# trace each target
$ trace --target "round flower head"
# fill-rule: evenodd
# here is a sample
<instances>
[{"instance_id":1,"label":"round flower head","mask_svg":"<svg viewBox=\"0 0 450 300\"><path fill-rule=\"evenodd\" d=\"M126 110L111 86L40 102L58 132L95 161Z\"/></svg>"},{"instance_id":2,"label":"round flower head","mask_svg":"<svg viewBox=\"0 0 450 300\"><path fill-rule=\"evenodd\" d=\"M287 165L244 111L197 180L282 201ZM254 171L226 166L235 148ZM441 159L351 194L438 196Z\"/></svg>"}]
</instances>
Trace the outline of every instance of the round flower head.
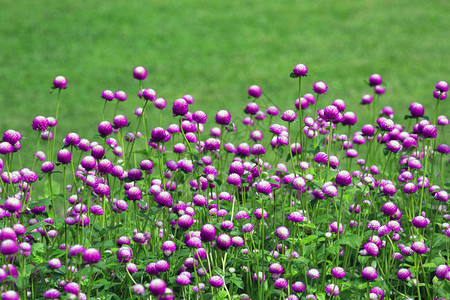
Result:
<instances>
[{"instance_id":1,"label":"round flower head","mask_svg":"<svg viewBox=\"0 0 450 300\"><path fill-rule=\"evenodd\" d=\"M123 115L118 115L114 117L113 122L114 126L118 129L120 129L124 127L128 124L128 122L127 118Z\"/></svg>"},{"instance_id":2,"label":"round flower head","mask_svg":"<svg viewBox=\"0 0 450 300\"><path fill-rule=\"evenodd\" d=\"M433 92L433 96L435 99L444 100L447 98L447 92L442 92L438 90L434 90Z\"/></svg>"},{"instance_id":3,"label":"round flower head","mask_svg":"<svg viewBox=\"0 0 450 300\"><path fill-rule=\"evenodd\" d=\"M292 110L285 110L287 111L283 112L281 119L284 121L288 122L292 122L297 118L297 114Z\"/></svg>"},{"instance_id":4,"label":"round flower head","mask_svg":"<svg viewBox=\"0 0 450 300\"><path fill-rule=\"evenodd\" d=\"M216 276L211 276L210 280L209 278L209 284L210 282L211 286L218 288L222 286L223 286L224 282L223 278L220 276L214 275Z\"/></svg>"},{"instance_id":5,"label":"round flower head","mask_svg":"<svg viewBox=\"0 0 450 300\"><path fill-rule=\"evenodd\" d=\"M118 90L120 91L116 91L114 95L115 99L119 100L117 101L122 101L122 102L127 100L127 95L124 91Z\"/></svg>"},{"instance_id":6,"label":"round flower head","mask_svg":"<svg viewBox=\"0 0 450 300\"><path fill-rule=\"evenodd\" d=\"M339 287L336 285L332 283L329 283L325 288L325 290L328 296L338 296L340 292Z\"/></svg>"},{"instance_id":7,"label":"round flower head","mask_svg":"<svg viewBox=\"0 0 450 300\"><path fill-rule=\"evenodd\" d=\"M276 279L274 283L274 287L277 289L285 289L288 285L288 281L286 279L282 278L277 278L279 279Z\"/></svg>"},{"instance_id":8,"label":"round flower head","mask_svg":"<svg viewBox=\"0 0 450 300\"><path fill-rule=\"evenodd\" d=\"M101 95L101 99L102 98L106 101L112 101L114 98L114 92L113 92L110 90L104 90Z\"/></svg>"},{"instance_id":9,"label":"round flower head","mask_svg":"<svg viewBox=\"0 0 450 300\"><path fill-rule=\"evenodd\" d=\"M345 272L344 268L340 267L336 267L331 270L331 272L332 276L338 279L344 278L346 276L346 272Z\"/></svg>"},{"instance_id":10,"label":"round flower head","mask_svg":"<svg viewBox=\"0 0 450 300\"><path fill-rule=\"evenodd\" d=\"M256 190L259 193L265 194L267 195L271 193L272 191L272 187L270 183L266 181L262 180L257 183Z\"/></svg>"},{"instance_id":11,"label":"round flower head","mask_svg":"<svg viewBox=\"0 0 450 300\"><path fill-rule=\"evenodd\" d=\"M286 227L282 226L281 226L276 229L276 233L279 239L284 240L288 238L289 236L289 231Z\"/></svg>"},{"instance_id":12,"label":"round flower head","mask_svg":"<svg viewBox=\"0 0 450 300\"><path fill-rule=\"evenodd\" d=\"M279 113L279 111L277 107L273 106L269 106L266 110L266 113L271 116L277 116Z\"/></svg>"},{"instance_id":13,"label":"round flower head","mask_svg":"<svg viewBox=\"0 0 450 300\"><path fill-rule=\"evenodd\" d=\"M379 95L381 95L385 93L385 88L381 86L375 86L375 93Z\"/></svg>"},{"instance_id":14,"label":"round flower head","mask_svg":"<svg viewBox=\"0 0 450 300\"><path fill-rule=\"evenodd\" d=\"M400 280L406 280L406 281L411 279L411 273L408 269L404 268L400 269L397 273L397 278Z\"/></svg>"},{"instance_id":15,"label":"round flower head","mask_svg":"<svg viewBox=\"0 0 450 300\"><path fill-rule=\"evenodd\" d=\"M291 287L294 292L298 293L302 293L306 290L306 286L303 282L299 281L295 281L297 282L293 283Z\"/></svg>"},{"instance_id":16,"label":"round flower head","mask_svg":"<svg viewBox=\"0 0 450 300\"><path fill-rule=\"evenodd\" d=\"M147 78L147 71L144 67L140 66L134 68L133 73L133 77L138 80L143 80Z\"/></svg>"},{"instance_id":17,"label":"round flower head","mask_svg":"<svg viewBox=\"0 0 450 300\"><path fill-rule=\"evenodd\" d=\"M183 116L187 114L188 112L188 104L186 101L186 100L179 98L181 99L176 99L172 107L172 111L174 116Z\"/></svg>"},{"instance_id":18,"label":"round flower head","mask_svg":"<svg viewBox=\"0 0 450 300\"><path fill-rule=\"evenodd\" d=\"M438 116L437 120L437 124L440 126L445 126L449 125L449 121L447 117L448 116L443 115L439 115L441 116Z\"/></svg>"},{"instance_id":19,"label":"round flower head","mask_svg":"<svg viewBox=\"0 0 450 300\"><path fill-rule=\"evenodd\" d=\"M53 83L54 88L61 89L66 89L67 85L67 79L63 76L58 76L54 78Z\"/></svg>"},{"instance_id":20,"label":"round flower head","mask_svg":"<svg viewBox=\"0 0 450 300\"><path fill-rule=\"evenodd\" d=\"M142 97L146 100L153 101L151 102L155 101L155 100L157 96L156 92L152 89L144 89L141 94L142 94Z\"/></svg>"},{"instance_id":21,"label":"round flower head","mask_svg":"<svg viewBox=\"0 0 450 300\"><path fill-rule=\"evenodd\" d=\"M36 131L45 131L48 129L49 125L48 119L42 116L38 116L34 118L32 124L32 129Z\"/></svg>"},{"instance_id":22,"label":"round flower head","mask_svg":"<svg viewBox=\"0 0 450 300\"><path fill-rule=\"evenodd\" d=\"M41 166L41 171L44 173L48 173L54 170L54 165L51 161L48 161L44 162Z\"/></svg>"},{"instance_id":23,"label":"round flower head","mask_svg":"<svg viewBox=\"0 0 450 300\"><path fill-rule=\"evenodd\" d=\"M192 117L194 121L200 124L205 124L207 120L207 114L205 112L201 111L197 111L193 113Z\"/></svg>"},{"instance_id":24,"label":"round flower head","mask_svg":"<svg viewBox=\"0 0 450 300\"><path fill-rule=\"evenodd\" d=\"M83 261L90 264L99 262L101 258L101 254L100 254L99 250L98 250L94 248L88 248L90 249L86 249L83 255Z\"/></svg>"},{"instance_id":25,"label":"round flower head","mask_svg":"<svg viewBox=\"0 0 450 300\"><path fill-rule=\"evenodd\" d=\"M410 104L409 108L411 115L412 116L416 118L423 117L424 113L424 108L422 104L415 102L414 102Z\"/></svg>"},{"instance_id":26,"label":"round flower head","mask_svg":"<svg viewBox=\"0 0 450 300\"><path fill-rule=\"evenodd\" d=\"M364 95L363 95L361 99L362 104L370 104L373 100L373 99L372 95L368 94Z\"/></svg>"},{"instance_id":27,"label":"round flower head","mask_svg":"<svg viewBox=\"0 0 450 300\"><path fill-rule=\"evenodd\" d=\"M336 184L342 186L346 186L351 184L352 180L351 174L347 171L343 170L344 171L339 171L336 176Z\"/></svg>"},{"instance_id":28,"label":"round flower head","mask_svg":"<svg viewBox=\"0 0 450 300\"><path fill-rule=\"evenodd\" d=\"M57 154L57 160L58 162L63 164L67 164L71 162L71 154L69 150L67 149L61 149Z\"/></svg>"},{"instance_id":29,"label":"round flower head","mask_svg":"<svg viewBox=\"0 0 450 300\"><path fill-rule=\"evenodd\" d=\"M424 243L420 241L417 241L413 243L412 242L411 249L418 254L423 254L427 252L427 248L425 244Z\"/></svg>"},{"instance_id":30,"label":"round flower head","mask_svg":"<svg viewBox=\"0 0 450 300\"><path fill-rule=\"evenodd\" d=\"M254 115L259 111L259 107L257 103L253 102L249 102L251 103L248 103L244 111L245 111L246 114Z\"/></svg>"},{"instance_id":31,"label":"round flower head","mask_svg":"<svg viewBox=\"0 0 450 300\"><path fill-rule=\"evenodd\" d=\"M308 269L307 275L312 279L316 279L320 277L320 274L318 270L314 268L313 268L309 270Z\"/></svg>"},{"instance_id":32,"label":"round flower head","mask_svg":"<svg viewBox=\"0 0 450 300\"><path fill-rule=\"evenodd\" d=\"M96 164L96 159L92 156L86 156L82 158L80 163L83 168L87 170L91 170L95 168L97 163Z\"/></svg>"},{"instance_id":33,"label":"round flower head","mask_svg":"<svg viewBox=\"0 0 450 300\"><path fill-rule=\"evenodd\" d=\"M450 273L450 267L444 264L441 264L436 268L435 273L437 278L442 279L448 278L448 274Z\"/></svg>"},{"instance_id":34,"label":"round flower head","mask_svg":"<svg viewBox=\"0 0 450 300\"><path fill-rule=\"evenodd\" d=\"M260 87L256 85L253 85L248 88L248 92L249 96L256 98L259 98L261 95L261 89Z\"/></svg>"},{"instance_id":35,"label":"round flower head","mask_svg":"<svg viewBox=\"0 0 450 300\"><path fill-rule=\"evenodd\" d=\"M111 134L113 130L113 128L110 122L106 121L102 121L98 126L98 130L99 134L103 136L107 136Z\"/></svg>"},{"instance_id":36,"label":"round flower head","mask_svg":"<svg viewBox=\"0 0 450 300\"><path fill-rule=\"evenodd\" d=\"M366 279L370 281L372 281L376 279L377 278L377 274L376 269L370 266L366 267L361 270L361 276Z\"/></svg>"},{"instance_id":37,"label":"round flower head","mask_svg":"<svg viewBox=\"0 0 450 300\"><path fill-rule=\"evenodd\" d=\"M387 144L387 149L391 152L396 153L402 150L402 145L399 141L395 140L390 140Z\"/></svg>"},{"instance_id":38,"label":"round flower head","mask_svg":"<svg viewBox=\"0 0 450 300\"><path fill-rule=\"evenodd\" d=\"M231 115L228 111L224 110L219 110L221 111L217 112L215 119L215 122L220 125L228 125L231 121Z\"/></svg>"},{"instance_id":39,"label":"round flower head","mask_svg":"<svg viewBox=\"0 0 450 300\"><path fill-rule=\"evenodd\" d=\"M369 85L372 86L377 86L382 84L382 77L378 74L372 74L369 79Z\"/></svg>"},{"instance_id":40,"label":"round flower head","mask_svg":"<svg viewBox=\"0 0 450 300\"><path fill-rule=\"evenodd\" d=\"M441 92L447 92L449 90L449 86L447 82L443 81L439 81L436 85L435 88Z\"/></svg>"},{"instance_id":41,"label":"round flower head","mask_svg":"<svg viewBox=\"0 0 450 300\"><path fill-rule=\"evenodd\" d=\"M164 295L164 294L166 290L166 284L164 280L157 278L151 281L148 288L149 288L149 291L156 297Z\"/></svg>"},{"instance_id":42,"label":"round flower head","mask_svg":"<svg viewBox=\"0 0 450 300\"><path fill-rule=\"evenodd\" d=\"M329 106L326 106L323 112L324 118L327 121L333 121L337 119L339 115L339 110L336 106L332 105L327 105Z\"/></svg>"},{"instance_id":43,"label":"round flower head","mask_svg":"<svg viewBox=\"0 0 450 300\"><path fill-rule=\"evenodd\" d=\"M17 243L13 240L9 239L5 239L7 240L2 241L0 245L0 253L3 255L11 255L17 253L19 248L18 247Z\"/></svg>"},{"instance_id":44,"label":"round flower head","mask_svg":"<svg viewBox=\"0 0 450 300\"><path fill-rule=\"evenodd\" d=\"M422 134L424 138L436 138L437 136L437 127L434 125L425 125L422 130Z\"/></svg>"},{"instance_id":45,"label":"round flower head","mask_svg":"<svg viewBox=\"0 0 450 300\"><path fill-rule=\"evenodd\" d=\"M318 94L325 94L327 90L327 86L325 82L321 81L317 81L319 82L315 82L313 86L313 91Z\"/></svg>"},{"instance_id":46,"label":"round flower head","mask_svg":"<svg viewBox=\"0 0 450 300\"><path fill-rule=\"evenodd\" d=\"M219 249L224 250L228 249L231 245L231 238L228 234L224 233L223 233L219 235L216 240L216 244Z\"/></svg>"},{"instance_id":47,"label":"round flower head","mask_svg":"<svg viewBox=\"0 0 450 300\"><path fill-rule=\"evenodd\" d=\"M294 67L293 72L294 74L299 77L303 77L307 75L308 71L308 69L306 65L302 64L298 64Z\"/></svg>"},{"instance_id":48,"label":"round flower head","mask_svg":"<svg viewBox=\"0 0 450 300\"><path fill-rule=\"evenodd\" d=\"M357 115L353 112L347 112L342 116L344 116L344 120L342 122L343 125L347 125L351 126L356 124L357 120Z\"/></svg>"}]
</instances>

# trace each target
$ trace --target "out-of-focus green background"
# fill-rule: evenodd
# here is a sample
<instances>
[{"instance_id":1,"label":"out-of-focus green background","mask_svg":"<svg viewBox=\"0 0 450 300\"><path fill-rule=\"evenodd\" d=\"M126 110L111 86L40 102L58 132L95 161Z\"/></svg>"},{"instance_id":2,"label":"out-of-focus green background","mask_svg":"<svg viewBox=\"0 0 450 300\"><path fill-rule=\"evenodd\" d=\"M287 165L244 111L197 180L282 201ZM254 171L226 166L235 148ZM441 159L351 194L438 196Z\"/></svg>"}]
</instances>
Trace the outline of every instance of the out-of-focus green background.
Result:
<instances>
[{"instance_id":1,"label":"out-of-focus green background","mask_svg":"<svg viewBox=\"0 0 450 300\"><path fill-rule=\"evenodd\" d=\"M297 95L297 81L288 77L292 69L298 62L308 65L310 76L303 80L303 92L310 92L314 81L323 80L328 84L328 93L320 99L320 105L328 105L336 98L343 98L347 103L348 110L360 112L358 126L364 125L366 109L359 105L361 96L371 91L365 82L372 73L380 73L385 81L386 95L382 97L381 104L394 106L397 121L401 121L412 101L419 101L425 105L427 114L432 118L435 101L432 97L435 83L440 80L450 80L450 40L447 36L450 26L450 2L446 0L427 1L417 0L267 1L155 0L151 1L25 0L2 0L0 4L0 35L2 43L0 53L0 130L15 129L24 133L23 147L32 152L36 138L31 129L31 121L36 115L54 116L56 95L49 93L53 78L58 75L67 76L69 88L63 92L58 133L59 138L72 131L78 132L81 137L91 138L96 134L103 104L100 95L103 89L125 90L130 97L120 108L121 113L132 118L134 108L141 105L136 96L139 86L132 76L133 67L140 65L145 66L149 74L144 86L155 90L168 101L166 124L172 121L170 107L174 100L185 94L192 94L196 100L192 110L203 110L212 114L221 109L229 109L234 116L239 116L247 101L247 87L257 83L282 109L291 108ZM441 113L448 113L448 100L442 102ZM107 110L108 120L112 119L113 104ZM213 114L208 121L212 126Z\"/></svg>"}]
</instances>

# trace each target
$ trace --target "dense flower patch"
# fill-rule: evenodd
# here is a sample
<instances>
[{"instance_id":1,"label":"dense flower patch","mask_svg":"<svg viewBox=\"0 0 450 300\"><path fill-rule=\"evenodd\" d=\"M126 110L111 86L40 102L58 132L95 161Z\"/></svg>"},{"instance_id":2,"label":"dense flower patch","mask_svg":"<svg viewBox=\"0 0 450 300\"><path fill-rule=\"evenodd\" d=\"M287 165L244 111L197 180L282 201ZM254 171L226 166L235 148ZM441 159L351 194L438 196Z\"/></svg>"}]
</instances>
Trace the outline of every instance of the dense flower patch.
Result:
<instances>
[{"instance_id":1,"label":"dense flower patch","mask_svg":"<svg viewBox=\"0 0 450 300\"><path fill-rule=\"evenodd\" d=\"M63 95L68 83L62 75L54 78L53 87L57 94L55 117L36 116L31 123L38 136L31 166L22 166L21 155L31 155L33 149L21 149L21 132L11 129L5 130L0 147L1 188L0 237L2 299L88 299L278 299L432 299L450 296L450 233L446 174L450 149L442 135L449 122L446 116L439 114L439 105L447 98L448 84L443 81L437 83L430 99L436 102L436 109L427 117L421 103L411 103L408 116L395 119L392 107L378 107L379 98L385 94L381 75L370 75L368 93L361 98L361 105L368 106L369 118L357 124L357 113L346 110L345 100L327 100L327 84L322 81L315 82L308 94L301 94L302 80L308 73L308 67L299 63L289 77L298 80L298 99L292 103L292 109L280 112L274 102L255 84L248 89L249 100L242 116L233 116L225 109L212 116L195 108L194 98L188 94L172 102L171 111L153 89L144 88L147 70L136 66L132 75L139 83L137 99L130 99L125 92L105 90L101 95L104 105L97 137L90 141L74 132L64 134L64 141L58 140L58 110L64 107ZM133 116L118 114L122 101L141 101ZM173 123L166 128L161 127L162 118L173 118ZM106 105L114 105L114 116L105 116Z\"/></svg>"}]
</instances>

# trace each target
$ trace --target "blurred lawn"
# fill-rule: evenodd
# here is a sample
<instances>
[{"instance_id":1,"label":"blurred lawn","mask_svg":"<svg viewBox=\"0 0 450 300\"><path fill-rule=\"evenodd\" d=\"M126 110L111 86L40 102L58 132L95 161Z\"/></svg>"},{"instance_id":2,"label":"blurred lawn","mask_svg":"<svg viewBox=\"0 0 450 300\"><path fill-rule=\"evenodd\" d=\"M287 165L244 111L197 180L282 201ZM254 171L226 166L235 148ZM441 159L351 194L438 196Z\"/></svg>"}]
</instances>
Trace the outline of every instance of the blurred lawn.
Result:
<instances>
[{"instance_id":1,"label":"blurred lawn","mask_svg":"<svg viewBox=\"0 0 450 300\"><path fill-rule=\"evenodd\" d=\"M428 115L432 116L435 102L431 95L437 80L450 80L450 42L446 34L450 28L450 2L445 0L429 1L414 0L308 1L265 1L155 0L151 1L23 0L2 0L0 4L0 34L2 41L0 60L0 130L11 128L23 132L26 138L22 144L26 151L34 150L35 136L31 131L31 121L35 115L54 116L56 94L49 94L52 79L59 74L68 78L70 88L63 92L58 132L60 137L71 131L78 132L82 137L91 138L96 134L103 104L99 96L104 89L127 91L129 98L120 111L129 117L140 103L137 99L138 82L131 77L134 66L144 65L150 73L144 87L150 87L170 103L185 94L192 94L196 100L194 110L200 109L210 113L226 108L235 116L241 112L247 100L246 92L249 85L257 84L275 100L281 109L292 107L297 94L297 81L289 78L289 74L296 63L305 63L309 68L309 76L303 82L303 92L310 91L314 81L323 80L329 85L328 93L319 100L324 106L336 98L346 99L348 110L366 113L359 104L362 95L371 92L365 83L371 73L380 73L386 83L386 93L381 103L395 107L397 121L403 118L411 101L419 101L425 105ZM441 113L448 113L448 100L441 104ZM364 125L364 115L360 115L358 125ZM108 114L111 119L113 109L112 104Z\"/></svg>"}]
</instances>

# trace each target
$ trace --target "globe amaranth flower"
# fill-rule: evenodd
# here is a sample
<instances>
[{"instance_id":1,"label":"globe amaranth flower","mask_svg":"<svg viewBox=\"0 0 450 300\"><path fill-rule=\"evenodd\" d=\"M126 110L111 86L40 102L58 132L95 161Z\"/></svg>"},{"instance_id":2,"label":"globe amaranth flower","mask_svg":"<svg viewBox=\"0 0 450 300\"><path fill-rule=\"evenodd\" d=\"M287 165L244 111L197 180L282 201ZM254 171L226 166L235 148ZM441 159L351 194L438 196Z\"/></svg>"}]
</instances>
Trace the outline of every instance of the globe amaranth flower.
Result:
<instances>
[{"instance_id":1,"label":"globe amaranth flower","mask_svg":"<svg viewBox=\"0 0 450 300\"><path fill-rule=\"evenodd\" d=\"M179 98L181 99L176 99L174 103L173 102L172 111L174 116L183 116L187 114L189 109L188 104L185 99Z\"/></svg>"},{"instance_id":2,"label":"globe amaranth flower","mask_svg":"<svg viewBox=\"0 0 450 300\"><path fill-rule=\"evenodd\" d=\"M149 290L155 297L162 296L165 292L166 288L166 284L165 281L159 278L156 278L151 281L148 288L149 288Z\"/></svg>"},{"instance_id":3,"label":"globe amaranth flower","mask_svg":"<svg viewBox=\"0 0 450 300\"><path fill-rule=\"evenodd\" d=\"M410 104L409 109L412 117L418 118L423 117L424 113L424 108L422 104L415 102L414 102Z\"/></svg>"},{"instance_id":4,"label":"globe amaranth flower","mask_svg":"<svg viewBox=\"0 0 450 300\"><path fill-rule=\"evenodd\" d=\"M372 86L377 86L382 84L382 77L378 74L372 74L369 78L369 85Z\"/></svg>"},{"instance_id":5,"label":"globe amaranth flower","mask_svg":"<svg viewBox=\"0 0 450 300\"><path fill-rule=\"evenodd\" d=\"M248 92L249 96L256 98L259 98L261 95L261 88L259 86L255 85L251 85L248 89Z\"/></svg>"},{"instance_id":6,"label":"globe amaranth flower","mask_svg":"<svg viewBox=\"0 0 450 300\"><path fill-rule=\"evenodd\" d=\"M435 88L440 91L443 92L447 92L449 90L449 86L447 82L443 81L439 81L436 85Z\"/></svg>"},{"instance_id":7,"label":"globe amaranth flower","mask_svg":"<svg viewBox=\"0 0 450 300\"><path fill-rule=\"evenodd\" d=\"M406 281L411 279L411 273L408 269L404 268L400 269L397 273L397 278L400 280L406 280Z\"/></svg>"},{"instance_id":8,"label":"globe amaranth flower","mask_svg":"<svg viewBox=\"0 0 450 300\"><path fill-rule=\"evenodd\" d=\"M57 89L66 89L67 85L67 79L63 76L58 76L54 78L53 83L53 87Z\"/></svg>"},{"instance_id":9,"label":"globe amaranth flower","mask_svg":"<svg viewBox=\"0 0 450 300\"><path fill-rule=\"evenodd\" d=\"M313 86L313 91L318 94L325 94L327 90L327 86L325 82L321 81L317 81L319 82L315 82Z\"/></svg>"},{"instance_id":10,"label":"globe amaranth flower","mask_svg":"<svg viewBox=\"0 0 450 300\"><path fill-rule=\"evenodd\" d=\"M283 112L282 116L282 120L288 122L292 122L296 119L297 115L294 110L287 110Z\"/></svg>"},{"instance_id":11,"label":"globe amaranth flower","mask_svg":"<svg viewBox=\"0 0 450 300\"><path fill-rule=\"evenodd\" d=\"M147 70L142 66L137 66L139 67L135 67L133 71L133 77L138 80L143 80L147 78Z\"/></svg>"},{"instance_id":12,"label":"globe amaranth flower","mask_svg":"<svg viewBox=\"0 0 450 300\"><path fill-rule=\"evenodd\" d=\"M372 281L376 279L377 277L377 273L376 269L370 266L367 266L361 270L361 276L366 279L370 281Z\"/></svg>"},{"instance_id":13,"label":"globe amaranth flower","mask_svg":"<svg viewBox=\"0 0 450 300\"><path fill-rule=\"evenodd\" d=\"M325 288L325 292L326 292L328 296L338 296L340 292L340 291L339 287L336 284L330 283L328 284L327 284Z\"/></svg>"},{"instance_id":14,"label":"globe amaranth flower","mask_svg":"<svg viewBox=\"0 0 450 300\"><path fill-rule=\"evenodd\" d=\"M294 68L292 72L298 77L303 77L307 75L308 71L308 69L306 65L302 64L297 64Z\"/></svg>"},{"instance_id":15,"label":"globe amaranth flower","mask_svg":"<svg viewBox=\"0 0 450 300\"><path fill-rule=\"evenodd\" d=\"M224 110L219 110L221 111L217 112L215 119L215 122L220 125L228 125L231 121L231 115L228 111Z\"/></svg>"}]
</instances>

